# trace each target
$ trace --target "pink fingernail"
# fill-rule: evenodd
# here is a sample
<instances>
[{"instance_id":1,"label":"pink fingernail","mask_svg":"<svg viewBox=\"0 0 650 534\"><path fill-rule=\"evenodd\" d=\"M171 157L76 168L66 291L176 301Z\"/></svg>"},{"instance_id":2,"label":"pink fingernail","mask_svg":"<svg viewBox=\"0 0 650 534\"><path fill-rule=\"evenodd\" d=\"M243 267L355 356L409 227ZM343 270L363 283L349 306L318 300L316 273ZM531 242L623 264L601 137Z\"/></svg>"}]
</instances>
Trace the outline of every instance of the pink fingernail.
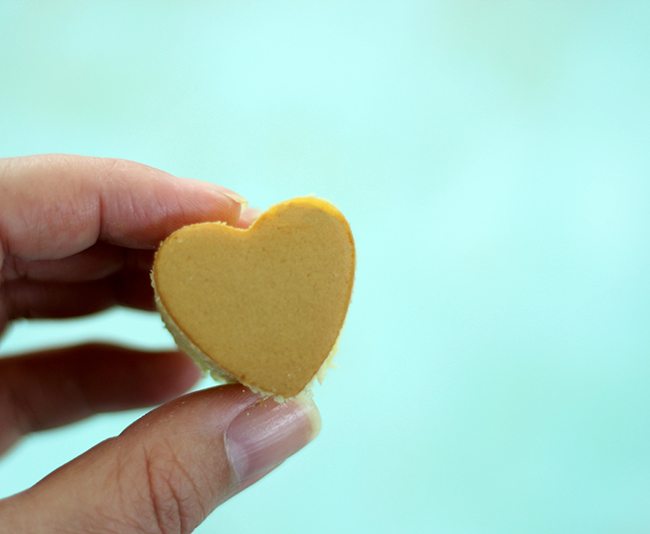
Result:
<instances>
[{"instance_id":1,"label":"pink fingernail","mask_svg":"<svg viewBox=\"0 0 650 534\"><path fill-rule=\"evenodd\" d=\"M247 199L232 190L217 184L210 182L206 182L191 178L182 178L185 182L194 184L195 186L205 190L206 188L210 190L215 191L224 196L232 200L238 204L243 208L247 207L248 203Z\"/></svg>"},{"instance_id":2,"label":"pink fingernail","mask_svg":"<svg viewBox=\"0 0 650 534\"><path fill-rule=\"evenodd\" d=\"M243 483L277 465L306 445L317 435L320 428L320 418L317 408L311 400L291 400L280 404L271 399L265 399L249 407L239 414L231 423L225 434L225 445L227 454L237 481Z\"/></svg>"},{"instance_id":3,"label":"pink fingernail","mask_svg":"<svg viewBox=\"0 0 650 534\"><path fill-rule=\"evenodd\" d=\"M238 194L228 189L222 188L221 193L225 196L229 198L242 206L242 208L247 208L248 202L245 198Z\"/></svg>"}]
</instances>

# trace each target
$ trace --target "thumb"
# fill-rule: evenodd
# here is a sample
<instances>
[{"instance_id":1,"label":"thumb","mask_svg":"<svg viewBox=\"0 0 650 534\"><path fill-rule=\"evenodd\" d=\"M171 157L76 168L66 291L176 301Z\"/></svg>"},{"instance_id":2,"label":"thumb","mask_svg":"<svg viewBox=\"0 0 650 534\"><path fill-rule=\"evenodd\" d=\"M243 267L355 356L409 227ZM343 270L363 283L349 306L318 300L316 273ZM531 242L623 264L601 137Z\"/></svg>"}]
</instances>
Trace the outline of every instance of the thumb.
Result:
<instances>
[{"instance_id":1,"label":"thumb","mask_svg":"<svg viewBox=\"0 0 650 534\"><path fill-rule=\"evenodd\" d=\"M271 399L261 399L241 385L229 385L201 391L182 397L151 412L133 424L117 437L107 440L54 472L30 489L0 503L0 524L12 527L12 532L190 532L218 505L260 478L310 441L318 432L320 421L316 407L310 400L291 400L281 404Z\"/></svg>"}]
</instances>

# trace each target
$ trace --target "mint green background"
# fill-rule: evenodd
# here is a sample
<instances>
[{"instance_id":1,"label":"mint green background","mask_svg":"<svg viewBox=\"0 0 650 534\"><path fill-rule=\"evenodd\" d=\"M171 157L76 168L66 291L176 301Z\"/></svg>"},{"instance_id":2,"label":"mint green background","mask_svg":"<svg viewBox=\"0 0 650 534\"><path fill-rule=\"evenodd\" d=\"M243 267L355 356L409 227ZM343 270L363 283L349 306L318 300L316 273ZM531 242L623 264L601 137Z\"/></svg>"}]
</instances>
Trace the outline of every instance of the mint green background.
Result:
<instances>
[{"instance_id":1,"label":"mint green background","mask_svg":"<svg viewBox=\"0 0 650 534\"><path fill-rule=\"evenodd\" d=\"M220 508L197 532L345 533L350 532L521 533L642 533L650 529L650 236L650 2L363 1L25 2L0 2L0 155L68 152L135 159L181 175L216 181L241 192L260 208L293 196L316 194L335 202L350 219L359 247L357 285L335 369L316 394L325 421L321 437L266 479ZM0 464L0 495L17 491L105 437L115 434L142 412L97 417L74 426L29 437ZM2 353L91 338L121 340L146 348L172 345L157 317L117 310L80 321L17 323L0 345Z\"/></svg>"}]
</instances>

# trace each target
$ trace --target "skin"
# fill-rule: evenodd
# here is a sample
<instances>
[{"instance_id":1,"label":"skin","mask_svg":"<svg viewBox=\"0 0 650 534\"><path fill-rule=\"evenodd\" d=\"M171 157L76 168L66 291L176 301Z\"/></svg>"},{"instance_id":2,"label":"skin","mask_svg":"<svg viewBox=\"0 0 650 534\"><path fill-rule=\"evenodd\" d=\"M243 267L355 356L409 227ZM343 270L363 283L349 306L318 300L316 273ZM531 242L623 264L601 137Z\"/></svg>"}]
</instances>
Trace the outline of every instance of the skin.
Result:
<instances>
[{"instance_id":1,"label":"skin","mask_svg":"<svg viewBox=\"0 0 650 534\"><path fill-rule=\"evenodd\" d=\"M123 433L103 442L23 492L0 501L0 532L190 532L217 506L273 469L274 464L244 479L235 477L224 446L224 435L235 417L261 400L239 384L213 388L178 397L200 378L196 366L179 352L147 352L103 344L87 344L0 358L0 453L5 452L25 434L70 423L97 413L165 403L126 429ZM49 155L0 160L0 336L12 320L23 318L62 318L80 316L118 305L147 310L154 310L149 274L154 248L171 232L187 223L218 220L245 228L257 217L257 211L243 209L235 194L226 189L196 181L177 178L159 170L129 161L71 156Z\"/></svg>"}]
</instances>

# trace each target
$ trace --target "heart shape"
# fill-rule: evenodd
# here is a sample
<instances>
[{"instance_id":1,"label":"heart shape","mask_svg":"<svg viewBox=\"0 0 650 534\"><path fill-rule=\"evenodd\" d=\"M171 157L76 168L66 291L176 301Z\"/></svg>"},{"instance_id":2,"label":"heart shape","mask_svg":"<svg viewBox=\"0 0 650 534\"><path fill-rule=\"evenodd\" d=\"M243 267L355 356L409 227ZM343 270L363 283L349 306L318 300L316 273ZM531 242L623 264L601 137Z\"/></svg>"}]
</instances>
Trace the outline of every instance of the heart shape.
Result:
<instances>
[{"instance_id":1,"label":"heart shape","mask_svg":"<svg viewBox=\"0 0 650 534\"><path fill-rule=\"evenodd\" d=\"M227 381L237 381L263 393L287 398L296 395L309 384L331 353L344 322L351 295L355 265L354 241L346 219L332 204L316 198L307 197L288 200L273 207L261 215L248 230L237 229L218 222L193 224L177 230L162 243L155 256L152 277L158 307L166 324L181 348L203 366Z\"/></svg>"}]
</instances>

